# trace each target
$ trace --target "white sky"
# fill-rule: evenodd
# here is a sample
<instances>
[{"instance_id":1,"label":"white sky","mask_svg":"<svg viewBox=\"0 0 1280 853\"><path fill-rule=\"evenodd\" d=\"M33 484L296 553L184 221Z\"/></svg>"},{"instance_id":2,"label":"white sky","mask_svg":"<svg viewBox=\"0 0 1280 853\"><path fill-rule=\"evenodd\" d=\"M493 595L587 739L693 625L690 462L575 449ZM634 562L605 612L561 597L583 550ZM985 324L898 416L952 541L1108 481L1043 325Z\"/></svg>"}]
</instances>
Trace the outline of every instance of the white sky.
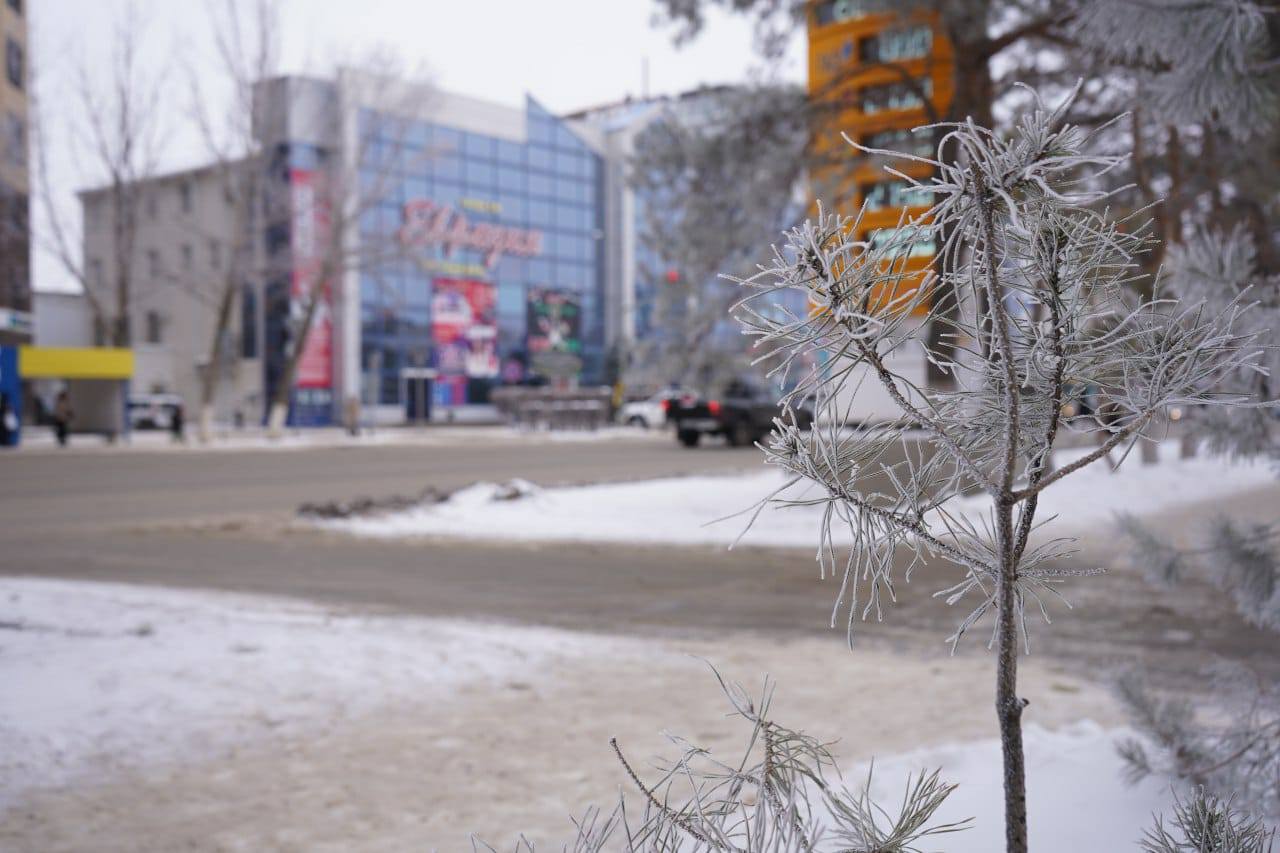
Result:
<instances>
[{"instance_id":1,"label":"white sky","mask_svg":"<svg viewBox=\"0 0 1280 853\"><path fill-rule=\"evenodd\" d=\"M742 80L758 65L747 20L715 15L699 39L679 50L673 44L671 27L653 27L654 0L280 0L285 71L318 71L333 66L336 57L354 57L378 48L392 51L409 67L425 66L440 88L517 105L527 92L558 113L641 94L643 62L648 59L651 94L677 92L703 84ZM39 90L51 109L45 111L51 155L52 183L62 216L79 223L74 191L99 180L90 163L76 158L70 141L76 116L67 91L82 56L90 71L106 68L109 37L131 4L129 0L39 0L30 3L33 66L40 79ZM145 28L147 59L158 75L174 60L199 63L208 52L206 0L131 0ZM164 156L168 168L201 161L200 147L181 131L187 94L183 74L169 67L168 112L174 118ZM71 281L39 247L46 232L43 216L35 210L37 252L34 283L37 289L64 289ZM803 78L802 46L797 38L781 73L795 81Z\"/></svg>"}]
</instances>

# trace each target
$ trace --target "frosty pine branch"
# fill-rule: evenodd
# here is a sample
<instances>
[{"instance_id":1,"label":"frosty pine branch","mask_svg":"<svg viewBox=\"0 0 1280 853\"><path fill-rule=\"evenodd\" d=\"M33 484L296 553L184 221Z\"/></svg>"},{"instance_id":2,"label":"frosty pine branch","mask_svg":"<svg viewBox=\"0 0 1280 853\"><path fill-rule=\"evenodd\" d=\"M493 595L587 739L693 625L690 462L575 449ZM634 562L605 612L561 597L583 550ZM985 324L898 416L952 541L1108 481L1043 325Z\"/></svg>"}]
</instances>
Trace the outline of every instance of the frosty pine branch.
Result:
<instances>
[{"instance_id":1,"label":"frosty pine branch","mask_svg":"<svg viewBox=\"0 0 1280 853\"><path fill-rule=\"evenodd\" d=\"M1027 642L1027 602L1041 609L1067 574L1057 563L1072 550L1066 540L1030 546L1040 492L1110 452L1139 442L1170 406L1247 404L1250 395L1221 390L1243 373L1258 372L1259 331L1233 331L1245 305L1239 297L1215 310L1159 297L1134 304L1127 286L1140 272L1134 258L1149 248L1141 221L1110 217L1101 180L1120 160L1087 154L1092 136L1064 122L1072 97L1054 110L1037 101L1006 139L970 122L923 128L941 134L935 159L862 150L929 164L935 178L917 180L891 168L892 175L934 195L935 205L919 217L903 217L891 240L860 240L861 217L825 213L790 232L770 264L739 284L752 291L737 307L746 333L756 337L761 363L792 389L780 401L783 411L766 452L767 461L817 489L819 497L774 493L764 504L824 506L817 558L824 570L842 578L835 608L849 620L881 614L882 597L923 561L940 556L956 564L961 578L941 594L952 604L970 598L972 605L951 639L956 642L990 612L997 659L996 705L1005 767L1006 840L1009 853L1028 850L1021 718L1025 702L1016 692L1018 641ZM1096 451L1054 472L1049 465L1070 386L1087 384L1101 388L1100 408L1115 416L1088 426L1111 433ZM928 323L943 324L959 355L938 366L953 374L956 391L918 388L892 368L891 354L922 342ZM898 423L845 429L843 402L865 382L878 382L902 412ZM946 503L968 485L982 489L991 501L983 529L947 512ZM936 270L922 275L908 267L914 243L943 234ZM820 426L807 433L797 430L790 408L812 397ZM785 291L802 291L814 309L801 316L779 307ZM853 540L843 557L837 554L836 530ZM794 364L819 363L807 373L791 375ZM922 450L910 440L917 429L927 437Z\"/></svg>"},{"instance_id":2,"label":"frosty pine branch","mask_svg":"<svg viewBox=\"0 0 1280 853\"><path fill-rule=\"evenodd\" d=\"M1260 376L1258 330L1235 331L1246 305L1240 295L1214 308L1157 297L1134 304L1127 286L1142 274L1134 258L1149 247L1140 221L1110 217L1101 180L1119 160L1087 155L1091 136L1064 123L1071 100L1052 110L1037 102L1006 140L970 122L925 128L942 136L930 181L892 173L938 198L926 215L903 219L891 240L859 240L861 218L827 213L789 232L768 266L739 284L751 291L736 309L770 371L787 386L765 460L787 472L789 484L762 501L751 521L767 506L823 506L817 556L822 569L842 579L833 615L847 612L847 623L881 613L883 598L921 562L940 557L955 565L959 578L938 596L972 603L950 640L955 643L991 613L1004 773L1007 851L1028 850L1021 717L1025 703L1017 694L1018 641L1027 642L1026 606L1041 609L1066 577L1085 573L1061 567L1073 548L1070 539L1032 544L1039 493L1114 449L1126 449L1158 425L1170 405L1248 405L1251 389L1228 390L1243 377ZM686 851L911 853L964 825L933 825L933 815L952 789L932 773L910 782L896 814L827 780L831 756L823 742L776 724L768 715L768 690L758 704L721 682L751 734L741 758L726 764L703 748L674 738L681 755L650 780L613 744L634 793L610 815L589 811L564 849L595 853L618 839L626 851ZM1214 850L1223 853L1261 853L1271 846L1260 825L1243 820L1226 804L1199 790L1143 842L1150 852ZM1098 450L1054 472L1050 456L1061 429L1080 427L1060 416L1071 387L1087 384L1099 388L1098 409L1113 415L1085 426L1110 433ZM928 323L941 324L957 355L934 363L956 379L955 390L919 388L894 370L894 353L922 343ZM902 412L897 422L848 428L844 401L867 382L878 383ZM948 500L975 487L990 499L990 516L981 526L947 511ZM908 266L914 241L944 234L937 271L921 276ZM812 398L819 427L799 431L793 408ZM796 314L783 291L798 291L814 309ZM836 546L840 530L852 541L846 552ZM803 482L817 488L798 496L793 487ZM796 374L795 365L816 363L820 367ZM516 851L535 849L522 839Z\"/></svg>"}]
</instances>

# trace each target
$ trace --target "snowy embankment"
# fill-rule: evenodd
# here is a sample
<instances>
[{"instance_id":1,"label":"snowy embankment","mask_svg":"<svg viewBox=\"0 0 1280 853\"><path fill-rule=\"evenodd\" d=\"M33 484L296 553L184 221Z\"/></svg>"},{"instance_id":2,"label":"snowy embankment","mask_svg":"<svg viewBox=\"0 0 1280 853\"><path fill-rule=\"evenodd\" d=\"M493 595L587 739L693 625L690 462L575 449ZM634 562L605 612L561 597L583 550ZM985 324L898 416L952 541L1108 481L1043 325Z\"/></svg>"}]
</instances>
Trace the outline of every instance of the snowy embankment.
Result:
<instances>
[{"instance_id":1,"label":"snowy embankment","mask_svg":"<svg viewBox=\"0 0 1280 853\"><path fill-rule=\"evenodd\" d=\"M0 805L24 788L64 784L79 774L109 768L124 759L133 764L207 757L224 746L265 736L296 734L319 721L326 724L359 716L398 702L445 702L462 686L532 676L561 660L591 654L622 654L619 644L607 639L532 628L502 627L453 621L345 614L304 602L135 586L0 578L0 678L7 687L0 691Z\"/></svg>"},{"instance_id":2,"label":"snowy embankment","mask_svg":"<svg viewBox=\"0 0 1280 853\"><path fill-rule=\"evenodd\" d=\"M607 735L618 734L642 756L652 752L635 732L693 723L693 739L711 739L719 753L745 731L723 718L724 704L696 653L736 667L787 669L777 705L783 721L837 737L842 725L856 725L838 747L848 759L882 753L875 763L875 792L889 808L898 802L907 773L937 766L958 787L940 818L975 817L974 829L946 838L948 853L998 849L1002 826L998 743L973 736L988 725L984 658L937 662L806 641L792 647L740 637L713 647L427 619L360 616L293 601L127 586L24 579L0 579L0 730L0 810L25 815L21 825L86 842L78 832L108 832L119 844L168 850L189 845L181 817L194 802L207 822L210 805L233 789L220 837L233 847L260 848L287 835L299 846L456 849L479 822L496 842L538 825L549 843L577 809L610 801L623 780L618 766L603 760ZM1026 736L1033 842L1042 853L1128 848L1155 810L1167 810L1171 797L1158 782L1126 787L1113 743L1123 732L1085 722L1063 725L1083 713L1107 713L1101 694L1030 666L1024 678L1043 720L1056 720L1057 732L1030 725ZM387 778L400 778L365 803L349 780ZM958 743L885 756L885 745L960 739ZM457 767L458 753L491 771L432 774L427 767ZM377 712L409 708L417 722L400 731ZM349 816L383 809L394 817L380 831ZM305 793L282 811L277 799L296 782ZM866 767L854 765L843 780L854 787L865 779ZM154 782L134 771L156 765L169 768ZM930 683L936 701L921 709L920 684ZM284 768L272 744L292 742ZM829 679L832 666L846 668L848 685ZM578 766L564 764L577 749L592 757Z\"/></svg>"},{"instance_id":3,"label":"snowy embankment","mask_svg":"<svg viewBox=\"0 0 1280 853\"><path fill-rule=\"evenodd\" d=\"M512 486L481 483L453 494L447 501L398 512L358 518L314 522L324 528L367 537L446 536L492 540L629 542L684 545L733 543L743 531L750 514L742 512L785 485L786 479L775 469L763 467L734 476L698 476L568 488L543 489L516 482L520 496L511 499ZM1231 463L1219 458L1178 459L1176 443L1160 447L1162 462L1143 467L1134 453L1114 474L1102 461L1060 480L1042 494L1037 517L1040 521L1059 514L1063 519L1049 529L1067 531L1108 523L1118 510L1143 514L1206 501L1274 483L1276 474L1265 464ZM813 547L822 513L821 507L787 508L767 508L742 539L743 544L782 547ZM980 495L957 499L947 505L948 511L981 527L990 502ZM820 494L814 486L797 485L785 494L790 498L816 497ZM1054 460L1061 467L1088 449L1059 452Z\"/></svg>"}]
</instances>

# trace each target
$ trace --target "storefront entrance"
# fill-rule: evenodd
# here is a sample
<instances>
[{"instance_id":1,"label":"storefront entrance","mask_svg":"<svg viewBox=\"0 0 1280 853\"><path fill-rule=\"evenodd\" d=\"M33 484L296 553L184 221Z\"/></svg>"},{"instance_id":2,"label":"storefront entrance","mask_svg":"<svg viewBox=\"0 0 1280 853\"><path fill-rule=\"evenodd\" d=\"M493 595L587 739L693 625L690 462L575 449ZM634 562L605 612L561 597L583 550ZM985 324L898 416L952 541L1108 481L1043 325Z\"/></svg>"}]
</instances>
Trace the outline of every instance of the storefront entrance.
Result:
<instances>
[{"instance_id":1,"label":"storefront entrance","mask_svg":"<svg viewBox=\"0 0 1280 853\"><path fill-rule=\"evenodd\" d=\"M432 368L412 367L400 369L401 398L405 406L405 420L409 423L424 423L429 422L431 415L432 386L438 372Z\"/></svg>"}]
</instances>

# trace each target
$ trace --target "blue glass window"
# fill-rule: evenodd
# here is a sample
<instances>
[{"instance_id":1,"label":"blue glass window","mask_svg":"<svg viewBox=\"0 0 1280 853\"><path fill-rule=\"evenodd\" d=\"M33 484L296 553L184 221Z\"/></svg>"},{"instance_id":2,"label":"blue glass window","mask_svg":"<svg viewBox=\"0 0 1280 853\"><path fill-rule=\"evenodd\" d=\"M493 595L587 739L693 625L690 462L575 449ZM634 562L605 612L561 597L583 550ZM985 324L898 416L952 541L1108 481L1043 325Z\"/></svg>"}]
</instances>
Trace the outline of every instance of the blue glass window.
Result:
<instances>
[{"instance_id":1,"label":"blue glass window","mask_svg":"<svg viewBox=\"0 0 1280 853\"><path fill-rule=\"evenodd\" d=\"M552 205L547 202L535 200L530 200L528 204L528 221L531 226L542 228L550 228L553 224Z\"/></svg>"},{"instance_id":2,"label":"blue glass window","mask_svg":"<svg viewBox=\"0 0 1280 853\"><path fill-rule=\"evenodd\" d=\"M554 140L554 121L544 115L537 114L531 106L528 117L528 133L531 141L549 144Z\"/></svg>"},{"instance_id":3,"label":"blue glass window","mask_svg":"<svg viewBox=\"0 0 1280 853\"><path fill-rule=\"evenodd\" d=\"M499 193L498 200L502 210L501 217L503 221L516 224L522 224L527 221L527 206L523 195L518 195L511 193Z\"/></svg>"},{"instance_id":4,"label":"blue glass window","mask_svg":"<svg viewBox=\"0 0 1280 853\"><path fill-rule=\"evenodd\" d=\"M580 175L582 156L573 152L556 151L554 159L555 170L563 176L576 176Z\"/></svg>"},{"instance_id":5,"label":"blue glass window","mask_svg":"<svg viewBox=\"0 0 1280 853\"><path fill-rule=\"evenodd\" d=\"M460 157L449 155L439 155L431 161L432 173L438 179L442 178L448 180L462 180L462 161Z\"/></svg>"},{"instance_id":6,"label":"blue glass window","mask_svg":"<svg viewBox=\"0 0 1280 853\"><path fill-rule=\"evenodd\" d=\"M555 199L561 202L577 203L579 194L578 183L570 179L558 178L554 181L553 189Z\"/></svg>"},{"instance_id":7,"label":"blue glass window","mask_svg":"<svg viewBox=\"0 0 1280 853\"><path fill-rule=\"evenodd\" d=\"M502 165L497 168L497 185L500 190L506 190L516 192L524 191L524 173L522 169L512 166Z\"/></svg>"},{"instance_id":8,"label":"blue glass window","mask_svg":"<svg viewBox=\"0 0 1280 853\"><path fill-rule=\"evenodd\" d=\"M430 305L431 291L430 279L421 275L411 275L404 280L402 295L404 302L409 305L426 307Z\"/></svg>"},{"instance_id":9,"label":"blue glass window","mask_svg":"<svg viewBox=\"0 0 1280 853\"><path fill-rule=\"evenodd\" d=\"M531 196L548 197L552 196L552 180L549 176L531 172L528 176L528 191Z\"/></svg>"},{"instance_id":10,"label":"blue glass window","mask_svg":"<svg viewBox=\"0 0 1280 853\"><path fill-rule=\"evenodd\" d=\"M462 141L461 133L453 129L436 126L433 130L433 146L437 155L457 154L461 151Z\"/></svg>"},{"instance_id":11,"label":"blue glass window","mask_svg":"<svg viewBox=\"0 0 1280 853\"><path fill-rule=\"evenodd\" d=\"M497 289L497 305L500 318L517 318L522 321L525 316L525 292L523 286L516 284L512 285L502 284Z\"/></svg>"},{"instance_id":12,"label":"blue glass window","mask_svg":"<svg viewBox=\"0 0 1280 853\"><path fill-rule=\"evenodd\" d=\"M501 282L523 282L526 275L526 262L521 258L508 255L504 255L500 259L495 270L495 277Z\"/></svg>"},{"instance_id":13,"label":"blue glass window","mask_svg":"<svg viewBox=\"0 0 1280 853\"><path fill-rule=\"evenodd\" d=\"M537 286L546 286L551 283L551 265L549 261L544 258L535 258L527 261L527 281Z\"/></svg>"},{"instance_id":14,"label":"blue glass window","mask_svg":"<svg viewBox=\"0 0 1280 853\"><path fill-rule=\"evenodd\" d=\"M428 177L416 175L405 179L404 186L405 199L423 199L432 197L431 183Z\"/></svg>"},{"instance_id":15,"label":"blue glass window","mask_svg":"<svg viewBox=\"0 0 1280 853\"><path fill-rule=\"evenodd\" d=\"M456 206L464 195L463 190L460 184L449 181L441 181L437 180L434 184L434 192L432 198L439 204L447 206Z\"/></svg>"},{"instance_id":16,"label":"blue glass window","mask_svg":"<svg viewBox=\"0 0 1280 853\"><path fill-rule=\"evenodd\" d=\"M406 129L405 136L409 145L417 149L424 149L430 147L432 138L430 125L420 122L411 122Z\"/></svg>"},{"instance_id":17,"label":"blue glass window","mask_svg":"<svg viewBox=\"0 0 1280 853\"><path fill-rule=\"evenodd\" d=\"M550 170L553 164L553 155L552 150L535 145L529 147L528 152L528 166L533 169Z\"/></svg>"},{"instance_id":18,"label":"blue glass window","mask_svg":"<svg viewBox=\"0 0 1280 853\"><path fill-rule=\"evenodd\" d=\"M469 157L478 157L486 159L494 159L494 140L490 137L486 137L471 133L465 133L463 140L463 151Z\"/></svg>"},{"instance_id":19,"label":"blue glass window","mask_svg":"<svg viewBox=\"0 0 1280 853\"><path fill-rule=\"evenodd\" d=\"M524 164L524 147L517 143L504 140L496 140L496 158L501 163L520 166Z\"/></svg>"},{"instance_id":20,"label":"blue glass window","mask_svg":"<svg viewBox=\"0 0 1280 853\"><path fill-rule=\"evenodd\" d=\"M468 159L465 163L464 173L467 184L475 188L492 188L497 181L497 169L492 163Z\"/></svg>"}]
</instances>

